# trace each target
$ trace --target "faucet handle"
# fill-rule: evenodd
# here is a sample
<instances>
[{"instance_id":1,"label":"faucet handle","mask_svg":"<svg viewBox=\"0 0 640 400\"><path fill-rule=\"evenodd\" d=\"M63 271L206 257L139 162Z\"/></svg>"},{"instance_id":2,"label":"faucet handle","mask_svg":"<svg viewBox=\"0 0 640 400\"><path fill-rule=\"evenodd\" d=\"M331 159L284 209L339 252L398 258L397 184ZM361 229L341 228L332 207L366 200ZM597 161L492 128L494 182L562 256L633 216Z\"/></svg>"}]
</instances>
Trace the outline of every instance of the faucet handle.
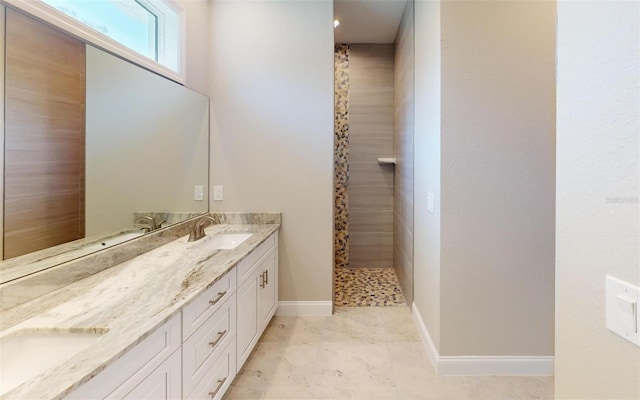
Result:
<instances>
[{"instance_id":1,"label":"faucet handle","mask_svg":"<svg viewBox=\"0 0 640 400\"><path fill-rule=\"evenodd\" d=\"M205 225L209 222L216 224L217 222L213 216L209 215L205 215L197 219L192 228L192 232L191 233L188 240L190 242L198 240L206 236Z\"/></svg>"}]
</instances>

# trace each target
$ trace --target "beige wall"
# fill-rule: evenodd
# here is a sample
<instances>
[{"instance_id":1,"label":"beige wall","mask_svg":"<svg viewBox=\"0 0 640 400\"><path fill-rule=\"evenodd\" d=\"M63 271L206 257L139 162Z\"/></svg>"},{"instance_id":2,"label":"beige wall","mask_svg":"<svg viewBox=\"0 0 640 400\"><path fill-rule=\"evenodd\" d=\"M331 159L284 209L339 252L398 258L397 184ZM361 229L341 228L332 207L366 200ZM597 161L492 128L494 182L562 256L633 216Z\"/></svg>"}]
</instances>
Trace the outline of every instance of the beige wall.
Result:
<instances>
[{"instance_id":1,"label":"beige wall","mask_svg":"<svg viewBox=\"0 0 640 400\"><path fill-rule=\"evenodd\" d=\"M349 179L348 187L349 205L348 211L349 229L349 267L380 267L391 268L393 263L393 205L394 169L392 165L382 165L377 162L378 157L393 157L394 55L394 47L390 44L350 44L349 49Z\"/></svg>"},{"instance_id":2,"label":"beige wall","mask_svg":"<svg viewBox=\"0 0 640 400\"><path fill-rule=\"evenodd\" d=\"M443 2L438 16L438 3L418 1L416 5L416 60L415 293L415 302L441 356L473 355L488 356L540 356L553 354L555 145L555 4L551 2L503 2L479 1ZM435 193L435 214L426 211L427 192ZM440 42L435 28L440 20ZM440 67L436 50L441 44ZM440 122L435 114L441 106Z\"/></svg>"},{"instance_id":3,"label":"beige wall","mask_svg":"<svg viewBox=\"0 0 640 400\"><path fill-rule=\"evenodd\" d=\"M640 287L639 238L639 206L640 66L638 49L640 37L640 2L558 2L557 182L556 327L556 399L640 399L640 348L609 331L605 324L605 276L610 275Z\"/></svg>"},{"instance_id":4,"label":"beige wall","mask_svg":"<svg viewBox=\"0 0 640 400\"><path fill-rule=\"evenodd\" d=\"M435 346L439 350L440 336L440 214L440 188L441 158L440 154L441 116L441 7L440 1L415 0L415 90L414 165L414 303L421 316ZM426 208L428 192L434 194L434 212L430 213Z\"/></svg>"},{"instance_id":5,"label":"beige wall","mask_svg":"<svg viewBox=\"0 0 640 400\"><path fill-rule=\"evenodd\" d=\"M204 94L208 93L208 66L209 48L208 44L209 28L208 20L209 6L209 0L178 0L178 3L184 8L185 12L186 77L185 86Z\"/></svg>"},{"instance_id":6,"label":"beige wall","mask_svg":"<svg viewBox=\"0 0 640 400\"><path fill-rule=\"evenodd\" d=\"M406 302L411 305L413 298L413 217L414 133L414 1L408 1L404 11L403 17L396 37L394 57L394 155L396 159L396 164L394 172L393 233L393 265L397 274Z\"/></svg>"},{"instance_id":7,"label":"beige wall","mask_svg":"<svg viewBox=\"0 0 640 400\"><path fill-rule=\"evenodd\" d=\"M286 301L330 301L332 292L333 242L333 45L332 2L321 1L213 1L210 8L210 93L212 101L211 128L212 147L211 184L224 186L224 201L212 201L211 208L216 211L279 211L284 215L279 244L280 266L279 274L280 299Z\"/></svg>"},{"instance_id":8,"label":"beige wall","mask_svg":"<svg viewBox=\"0 0 640 400\"><path fill-rule=\"evenodd\" d=\"M442 167L441 262L441 333L440 352L444 355L553 355L554 285L555 110L555 3L545 1L507 2L471 1L467 2L444 2L442 8L442 121L441 144Z\"/></svg>"}]
</instances>

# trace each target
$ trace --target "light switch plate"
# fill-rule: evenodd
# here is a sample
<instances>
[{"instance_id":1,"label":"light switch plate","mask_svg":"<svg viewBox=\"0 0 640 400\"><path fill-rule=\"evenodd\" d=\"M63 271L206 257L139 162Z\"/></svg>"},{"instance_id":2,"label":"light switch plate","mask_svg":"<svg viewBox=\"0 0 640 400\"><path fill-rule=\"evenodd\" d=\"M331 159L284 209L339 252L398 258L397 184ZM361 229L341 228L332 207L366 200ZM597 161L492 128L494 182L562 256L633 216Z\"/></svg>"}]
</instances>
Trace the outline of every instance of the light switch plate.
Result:
<instances>
[{"instance_id":1,"label":"light switch plate","mask_svg":"<svg viewBox=\"0 0 640 400\"><path fill-rule=\"evenodd\" d=\"M223 199L223 186L214 186L213 189L213 193L214 201L222 201Z\"/></svg>"},{"instance_id":2,"label":"light switch plate","mask_svg":"<svg viewBox=\"0 0 640 400\"><path fill-rule=\"evenodd\" d=\"M194 200L197 201L202 201L204 198L204 187L202 186L194 186Z\"/></svg>"},{"instance_id":3,"label":"light switch plate","mask_svg":"<svg viewBox=\"0 0 640 400\"><path fill-rule=\"evenodd\" d=\"M640 328L638 325L638 306L640 303L640 288L634 286L611 276L607 275L606 280L606 324L607 328L640 347Z\"/></svg>"}]
</instances>

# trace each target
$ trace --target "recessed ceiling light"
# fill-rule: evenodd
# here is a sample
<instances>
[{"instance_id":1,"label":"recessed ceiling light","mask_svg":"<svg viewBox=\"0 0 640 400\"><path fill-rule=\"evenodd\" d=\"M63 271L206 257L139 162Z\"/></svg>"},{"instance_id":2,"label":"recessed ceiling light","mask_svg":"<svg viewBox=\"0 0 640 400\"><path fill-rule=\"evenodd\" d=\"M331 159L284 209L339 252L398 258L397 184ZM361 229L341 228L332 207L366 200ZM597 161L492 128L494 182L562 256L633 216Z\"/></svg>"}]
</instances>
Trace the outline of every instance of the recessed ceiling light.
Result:
<instances>
[{"instance_id":1,"label":"recessed ceiling light","mask_svg":"<svg viewBox=\"0 0 640 400\"><path fill-rule=\"evenodd\" d=\"M339 20L335 19L334 22L334 28L337 28L340 24Z\"/></svg>"}]
</instances>

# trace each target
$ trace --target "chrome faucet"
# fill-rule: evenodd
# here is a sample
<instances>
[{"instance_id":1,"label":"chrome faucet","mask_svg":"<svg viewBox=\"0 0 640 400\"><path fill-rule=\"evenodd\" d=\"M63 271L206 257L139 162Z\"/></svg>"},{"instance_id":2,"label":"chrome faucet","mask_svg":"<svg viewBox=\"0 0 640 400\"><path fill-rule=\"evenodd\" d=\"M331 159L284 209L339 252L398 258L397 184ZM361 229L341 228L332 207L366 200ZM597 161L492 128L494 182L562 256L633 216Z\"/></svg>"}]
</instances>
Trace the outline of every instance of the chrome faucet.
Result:
<instances>
[{"instance_id":1,"label":"chrome faucet","mask_svg":"<svg viewBox=\"0 0 640 400\"><path fill-rule=\"evenodd\" d=\"M221 222L217 216L208 215L204 215L194 223L187 242L191 242L199 240L206 236L204 228L207 223L215 224L219 224Z\"/></svg>"},{"instance_id":2,"label":"chrome faucet","mask_svg":"<svg viewBox=\"0 0 640 400\"><path fill-rule=\"evenodd\" d=\"M145 222L149 225L142 228L140 229L146 232L148 232L153 231L162 227L162 224L166 222L166 220L161 221L163 222L157 223L156 221L153 217L146 215L145 216L141 216L136 219L135 223L143 222L144 224Z\"/></svg>"}]
</instances>

